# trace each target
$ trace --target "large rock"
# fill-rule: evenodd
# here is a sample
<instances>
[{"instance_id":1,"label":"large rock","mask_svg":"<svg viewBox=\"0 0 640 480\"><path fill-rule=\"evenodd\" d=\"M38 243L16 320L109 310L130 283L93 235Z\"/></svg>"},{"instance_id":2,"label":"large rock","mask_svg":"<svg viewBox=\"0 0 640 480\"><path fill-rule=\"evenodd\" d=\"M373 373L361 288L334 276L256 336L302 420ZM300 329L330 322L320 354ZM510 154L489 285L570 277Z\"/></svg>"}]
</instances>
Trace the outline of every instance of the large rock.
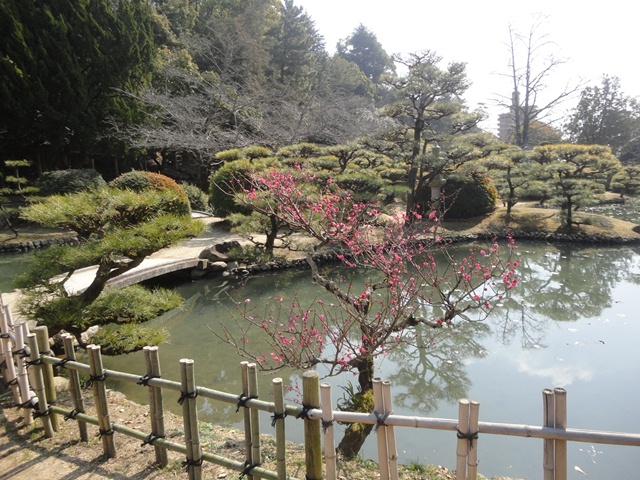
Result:
<instances>
[{"instance_id":1,"label":"large rock","mask_svg":"<svg viewBox=\"0 0 640 480\"><path fill-rule=\"evenodd\" d=\"M200 259L205 259L209 262L223 262L228 261L229 257L218 249L218 245L211 245L203 250L198 257Z\"/></svg>"}]
</instances>

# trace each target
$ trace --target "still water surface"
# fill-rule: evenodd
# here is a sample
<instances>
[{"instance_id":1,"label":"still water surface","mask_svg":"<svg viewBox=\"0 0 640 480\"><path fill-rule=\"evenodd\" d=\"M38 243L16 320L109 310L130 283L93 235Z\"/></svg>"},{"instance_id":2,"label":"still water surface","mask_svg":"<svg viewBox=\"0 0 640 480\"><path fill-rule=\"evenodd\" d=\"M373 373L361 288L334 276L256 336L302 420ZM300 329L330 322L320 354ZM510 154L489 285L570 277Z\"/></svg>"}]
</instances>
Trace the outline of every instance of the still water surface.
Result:
<instances>
[{"instance_id":1,"label":"still water surface","mask_svg":"<svg viewBox=\"0 0 640 480\"><path fill-rule=\"evenodd\" d=\"M428 349L395 351L377 364L378 376L391 380L395 414L456 418L458 397L479 400L481 421L540 425L542 420L542 389L560 387L568 389L568 427L640 433L640 416L636 405L640 394L640 248L591 248L520 244L521 283L515 295L483 323L470 323L445 335L436 336ZM219 328L220 321L232 326L228 293L238 292L239 298L250 297L252 304L269 305L278 295L290 299L295 290L300 301L312 303L324 293L309 283L309 272L286 272L249 278L244 286L213 279L175 286L187 300L184 306L153 321L169 330L170 342L160 348L163 377L179 381L179 358L194 358L197 384L240 394L240 358L204 326ZM542 479L542 440L482 435L479 441L479 473L490 476L504 475L532 479ZM635 479L640 468L640 449L583 443L568 443L569 479ZM402 428L397 434L399 455L402 463L419 462L454 466L456 439L454 433ZM213 403L202 398L199 402L201 420L239 427L242 418L233 406ZM106 367L142 375L143 356L139 353L105 360ZM133 385L110 383L132 399L146 403L147 390ZM340 385L346 385L353 377L332 378L334 403L341 395ZM261 377L261 398L269 399L271 376ZM367 458L376 458L376 447L371 438L361 454ZM294 372L280 371L285 384L294 385L298 378ZM297 442L301 437L299 423L292 420L287 423L295 427L288 437ZM273 433L267 415L262 418L263 432ZM167 396L164 403L180 414L180 407ZM249 342L260 343L259 333Z\"/></svg>"}]
</instances>

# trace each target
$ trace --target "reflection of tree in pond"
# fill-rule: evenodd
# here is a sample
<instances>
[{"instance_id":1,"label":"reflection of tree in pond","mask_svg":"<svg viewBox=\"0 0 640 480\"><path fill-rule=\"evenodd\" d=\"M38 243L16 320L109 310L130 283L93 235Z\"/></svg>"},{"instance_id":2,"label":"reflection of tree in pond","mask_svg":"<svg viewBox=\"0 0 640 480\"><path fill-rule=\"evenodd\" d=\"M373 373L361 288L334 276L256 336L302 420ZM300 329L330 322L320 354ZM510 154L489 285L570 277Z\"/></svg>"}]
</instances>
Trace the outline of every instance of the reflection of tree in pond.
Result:
<instances>
[{"instance_id":1,"label":"reflection of tree in pond","mask_svg":"<svg viewBox=\"0 0 640 480\"><path fill-rule=\"evenodd\" d=\"M520 337L521 348L525 350L533 348L547 347L543 342L547 326L551 319L541 316L532 315L529 310L529 306L524 303L520 295L511 295L510 297L503 300L500 309L493 312L488 319L494 327L496 335L504 345L510 344L515 338Z\"/></svg>"},{"instance_id":2,"label":"reflection of tree in pond","mask_svg":"<svg viewBox=\"0 0 640 480\"><path fill-rule=\"evenodd\" d=\"M399 349L394 349L388 354L398 367L396 372L388 378L392 384L405 387L394 392L394 403L399 406L423 414L436 410L439 401L443 400L449 403L454 403L460 398L465 398L470 383L464 362L469 358L480 358L485 356L486 352L478 340L490 334L491 329L488 324L479 322L466 322L436 333L431 329L418 325L415 330L416 339L415 346Z\"/></svg>"},{"instance_id":3,"label":"reflection of tree in pond","mask_svg":"<svg viewBox=\"0 0 640 480\"><path fill-rule=\"evenodd\" d=\"M580 248L573 245L559 245L554 249L550 248L521 251L520 278L519 290L513 292L513 297L526 304L532 314L541 315L553 320L566 321L575 321L581 318L597 316L603 309L611 306L612 299L611 292L613 287L625 277L628 264L632 261L633 253L630 249ZM535 303L529 303L530 298L535 298Z\"/></svg>"}]
</instances>

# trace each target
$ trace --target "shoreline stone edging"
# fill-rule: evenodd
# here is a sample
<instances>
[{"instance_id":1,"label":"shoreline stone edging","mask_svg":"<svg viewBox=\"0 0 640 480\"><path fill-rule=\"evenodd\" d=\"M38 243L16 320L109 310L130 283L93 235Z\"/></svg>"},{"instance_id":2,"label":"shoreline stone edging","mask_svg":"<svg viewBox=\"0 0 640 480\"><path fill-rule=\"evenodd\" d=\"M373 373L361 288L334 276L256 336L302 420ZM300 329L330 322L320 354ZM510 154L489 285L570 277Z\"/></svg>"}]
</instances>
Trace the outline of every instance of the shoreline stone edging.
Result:
<instances>
[{"instance_id":1,"label":"shoreline stone edging","mask_svg":"<svg viewBox=\"0 0 640 480\"><path fill-rule=\"evenodd\" d=\"M517 241L530 241L537 242L571 244L586 246L611 246L615 245L626 246L640 245L640 238L607 237L600 235L588 235L583 233L569 234L515 231L508 235L503 233L499 235L481 234L466 234L443 237L442 242L452 244L485 240L513 238ZM225 275L234 275L241 278L250 275L288 269L306 269L310 268L305 258L285 260L284 259L247 265L240 265L216 271ZM325 252L312 255L313 260L318 264L329 263L340 263L336 256L336 252Z\"/></svg>"},{"instance_id":2,"label":"shoreline stone edging","mask_svg":"<svg viewBox=\"0 0 640 480\"><path fill-rule=\"evenodd\" d=\"M50 238L46 239L20 242L0 243L0 254L5 253L17 253L26 252L31 250L43 248L54 245L62 245L69 244L74 245L78 243L78 237L72 236L70 237Z\"/></svg>"}]
</instances>

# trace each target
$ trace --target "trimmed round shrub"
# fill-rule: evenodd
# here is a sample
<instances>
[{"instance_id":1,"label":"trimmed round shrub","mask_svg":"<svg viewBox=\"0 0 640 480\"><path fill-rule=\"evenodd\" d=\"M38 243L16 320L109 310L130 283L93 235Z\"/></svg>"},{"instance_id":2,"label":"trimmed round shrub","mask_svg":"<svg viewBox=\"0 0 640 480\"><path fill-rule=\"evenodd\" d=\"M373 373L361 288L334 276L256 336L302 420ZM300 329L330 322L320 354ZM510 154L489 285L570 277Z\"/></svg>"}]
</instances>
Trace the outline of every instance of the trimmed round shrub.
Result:
<instances>
[{"instance_id":1,"label":"trimmed round shrub","mask_svg":"<svg viewBox=\"0 0 640 480\"><path fill-rule=\"evenodd\" d=\"M222 162L229 162L237 160L243 158L243 153L241 149L231 149L218 152L214 155L216 160Z\"/></svg>"},{"instance_id":2,"label":"trimmed round shrub","mask_svg":"<svg viewBox=\"0 0 640 480\"><path fill-rule=\"evenodd\" d=\"M103 187L107 185L100 173L93 169L68 169L62 170L44 172L37 180L35 185L39 190L39 194L43 196L48 196L56 194L62 194L73 193Z\"/></svg>"},{"instance_id":3,"label":"trimmed round shrub","mask_svg":"<svg viewBox=\"0 0 640 480\"><path fill-rule=\"evenodd\" d=\"M266 158L272 156L271 150L266 147L262 146L250 146L243 149L243 153L245 157L251 159Z\"/></svg>"},{"instance_id":4,"label":"trimmed round shrub","mask_svg":"<svg viewBox=\"0 0 640 480\"><path fill-rule=\"evenodd\" d=\"M226 163L210 176L210 180L209 203L213 213L224 218L232 213L241 213L246 214L251 213L249 209L235 203L233 193L233 183L237 182L246 187L247 183L243 181L249 173L253 171L254 167L248 159L242 159Z\"/></svg>"},{"instance_id":5,"label":"trimmed round shrub","mask_svg":"<svg viewBox=\"0 0 640 480\"><path fill-rule=\"evenodd\" d=\"M192 210L203 211L207 211L209 207L209 199L207 194L197 186L186 183L181 184L188 197L190 205Z\"/></svg>"},{"instance_id":6,"label":"trimmed round shrub","mask_svg":"<svg viewBox=\"0 0 640 480\"><path fill-rule=\"evenodd\" d=\"M491 183L491 179L485 175L478 173L468 176L448 179L443 189L445 196L445 212L444 217L449 219L458 218L468 218L483 215L492 212L496 207L496 202L498 197L498 193L496 189ZM427 189L430 196L430 190L427 185Z\"/></svg>"},{"instance_id":7,"label":"trimmed round shrub","mask_svg":"<svg viewBox=\"0 0 640 480\"><path fill-rule=\"evenodd\" d=\"M167 205L167 210L180 215L188 215L191 213L189 199L184 189L174 180L164 175L150 172L133 170L117 177L108 184L111 187L119 189L127 189L136 192L140 192L147 189L151 189L161 191L170 191L176 193L176 200L174 205Z\"/></svg>"},{"instance_id":8,"label":"trimmed round shrub","mask_svg":"<svg viewBox=\"0 0 640 480\"><path fill-rule=\"evenodd\" d=\"M366 201L371 199L374 197L381 191L385 184L378 176L372 175L362 172L357 173L347 173L335 176L333 179L336 184L343 189L349 191L355 201Z\"/></svg>"}]
</instances>

